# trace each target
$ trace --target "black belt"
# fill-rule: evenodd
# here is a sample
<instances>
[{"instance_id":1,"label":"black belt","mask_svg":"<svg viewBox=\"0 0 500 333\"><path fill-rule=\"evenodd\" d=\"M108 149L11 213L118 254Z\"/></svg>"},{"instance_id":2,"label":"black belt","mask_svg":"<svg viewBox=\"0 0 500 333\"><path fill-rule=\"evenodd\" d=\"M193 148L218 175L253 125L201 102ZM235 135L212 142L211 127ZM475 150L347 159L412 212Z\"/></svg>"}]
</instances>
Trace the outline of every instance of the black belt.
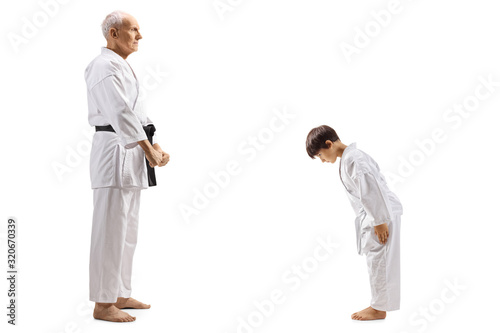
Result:
<instances>
[{"instance_id":1,"label":"black belt","mask_svg":"<svg viewBox=\"0 0 500 333\"><path fill-rule=\"evenodd\" d=\"M155 172L154 168L149 165L149 162L146 157L145 161L147 169L148 179L148 184L151 188L151 186L155 186L157 185L156 181ZM156 127L152 124L148 124L150 125L142 126L144 130L151 145L153 145L152 138L156 129L154 128ZM104 131L115 132L115 131L111 125L108 125L104 126L95 126L96 132L99 131Z\"/></svg>"}]
</instances>

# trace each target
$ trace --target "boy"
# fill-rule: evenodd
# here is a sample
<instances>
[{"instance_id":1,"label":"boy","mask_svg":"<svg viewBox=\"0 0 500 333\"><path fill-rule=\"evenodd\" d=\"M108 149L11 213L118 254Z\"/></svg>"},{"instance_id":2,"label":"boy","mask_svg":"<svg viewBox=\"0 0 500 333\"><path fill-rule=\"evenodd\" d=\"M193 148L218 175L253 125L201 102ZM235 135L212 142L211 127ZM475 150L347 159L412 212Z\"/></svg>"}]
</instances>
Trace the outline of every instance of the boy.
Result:
<instances>
[{"instance_id":1,"label":"boy","mask_svg":"<svg viewBox=\"0 0 500 333\"><path fill-rule=\"evenodd\" d=\"M306 149L309 156L314 159L317 155L322 162L334 163L337 157L341 158L339 169L340 177L356 215L355 223L358 255L366 254L372 298L369 307L361 311L352 314L351 318L355 320L369 320L384 319L387 311L399 310L400 302L400 219L403 212L402 206L397 196L388 189L384 176L380 172L378 164L366 153L356 148L356 142L347 146L341 142L335 131L331 127L324 125L313 129L309 132L306 142Z\"/></svg>"}]
</instances>

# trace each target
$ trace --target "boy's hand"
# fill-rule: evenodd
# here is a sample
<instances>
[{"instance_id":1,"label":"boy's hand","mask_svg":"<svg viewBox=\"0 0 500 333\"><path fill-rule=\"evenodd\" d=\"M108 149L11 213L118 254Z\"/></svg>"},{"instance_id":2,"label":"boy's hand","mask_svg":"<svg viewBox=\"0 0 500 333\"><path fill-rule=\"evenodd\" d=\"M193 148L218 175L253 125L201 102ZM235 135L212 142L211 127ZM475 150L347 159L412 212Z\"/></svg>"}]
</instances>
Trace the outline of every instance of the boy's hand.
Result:
<instances>
[{"instance_id":1,"label":"boy's hand","mask_svg":"<svg viewBox=\"0 0 500 333\"><path fill-rule=\"evenodd\" d=\"M377 235L380 242L380 243L384 244L387 242L388 236L389 235L387 223L383 223L385 224L378 225L374 227L374 231L376 235Z\"/></svg>"}]
</instances>

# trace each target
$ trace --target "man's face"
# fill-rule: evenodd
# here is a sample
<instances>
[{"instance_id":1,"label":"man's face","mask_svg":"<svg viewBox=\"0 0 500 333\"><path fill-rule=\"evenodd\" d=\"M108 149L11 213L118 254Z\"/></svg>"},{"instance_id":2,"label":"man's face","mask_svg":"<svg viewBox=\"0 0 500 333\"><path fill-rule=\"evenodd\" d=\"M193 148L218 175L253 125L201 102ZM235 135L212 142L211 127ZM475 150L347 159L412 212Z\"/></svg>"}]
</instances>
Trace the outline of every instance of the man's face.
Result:
<instances>
[{"instance_id":1,"label":"man's face","mask_svg":"<svg viewBox=\"0 0 500 333\"><path fill-rule=\"evenodd\" d=\"M316 156L324 163L325 162L331 163L335 163L337 156L334 151L334 147L333 143L329 140L327 140L326 143L329 147L330 148L324 148L320 149L320 150Z\"/></svg>"},{"instance_id":2,"label":"man's face","mask_svg":"<svg viewBox=\"0 0 500 333\"><path fill-rule=\"evenodd\" d=\"M120 49L124 53L129 54L138 50L138 41L143 38L139 32L139 26L136 20L133 16L128 15L123 18L123 23L121 28L117 29L117 36L116 43Z\"/></svg>"}]
</instances>

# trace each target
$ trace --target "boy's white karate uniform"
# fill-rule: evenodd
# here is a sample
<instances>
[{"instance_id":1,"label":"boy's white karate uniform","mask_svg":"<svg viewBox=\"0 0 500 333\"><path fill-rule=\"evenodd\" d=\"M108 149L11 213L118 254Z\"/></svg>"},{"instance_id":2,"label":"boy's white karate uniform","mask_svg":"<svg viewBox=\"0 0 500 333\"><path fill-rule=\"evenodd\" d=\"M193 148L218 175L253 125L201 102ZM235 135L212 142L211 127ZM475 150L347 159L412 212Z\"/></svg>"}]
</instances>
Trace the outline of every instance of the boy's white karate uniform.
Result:
<instances>
[{"instance_id":1,"label":"boy's white karate uniform","mask_svg":"<svg viewBox=\"0 0 500 333\"><path fill-rule=\"evenodd\" d=\"M85 71L89 111L88 119L91 126L100 126L111 125L116 132L99 131L94 134L90 159L90 174L94 205L89 271L90 300L95 302L110 303L116 302L118 297L130 297L131 289L130 282L133 256L136 244L140 201L140 190L148 188L147 169L145 163L145 153L137 142L148 139L142 126L153 123L147 116L138 99L140 86L135 74L127 61L110 49L102 46L101 53L88 66ZM156 143L156 133L153 137L153 144Z\"/></svg>"},{"instance_id":2,"label":"boy's white karate uniform","mask_svg":"<svg viewBox=\"0 0 500 333\"><path fill-rule=\"evenodd\" d=\"M345 187L352 206L356 214L355 225L356 230L357 250L360 255L366 254L372 296L371 305L375 310L386 311L398 310L400 306L400 226L403 209L398 197L388 188L385 178L380 172L378 164L366 153L356 148L356 142L346 147L342 155L339 169L340 177ZM386 244L381 244L374 230L374 226L387 223L389 231L389 236Z\"/></svg>"}]
</instances>

